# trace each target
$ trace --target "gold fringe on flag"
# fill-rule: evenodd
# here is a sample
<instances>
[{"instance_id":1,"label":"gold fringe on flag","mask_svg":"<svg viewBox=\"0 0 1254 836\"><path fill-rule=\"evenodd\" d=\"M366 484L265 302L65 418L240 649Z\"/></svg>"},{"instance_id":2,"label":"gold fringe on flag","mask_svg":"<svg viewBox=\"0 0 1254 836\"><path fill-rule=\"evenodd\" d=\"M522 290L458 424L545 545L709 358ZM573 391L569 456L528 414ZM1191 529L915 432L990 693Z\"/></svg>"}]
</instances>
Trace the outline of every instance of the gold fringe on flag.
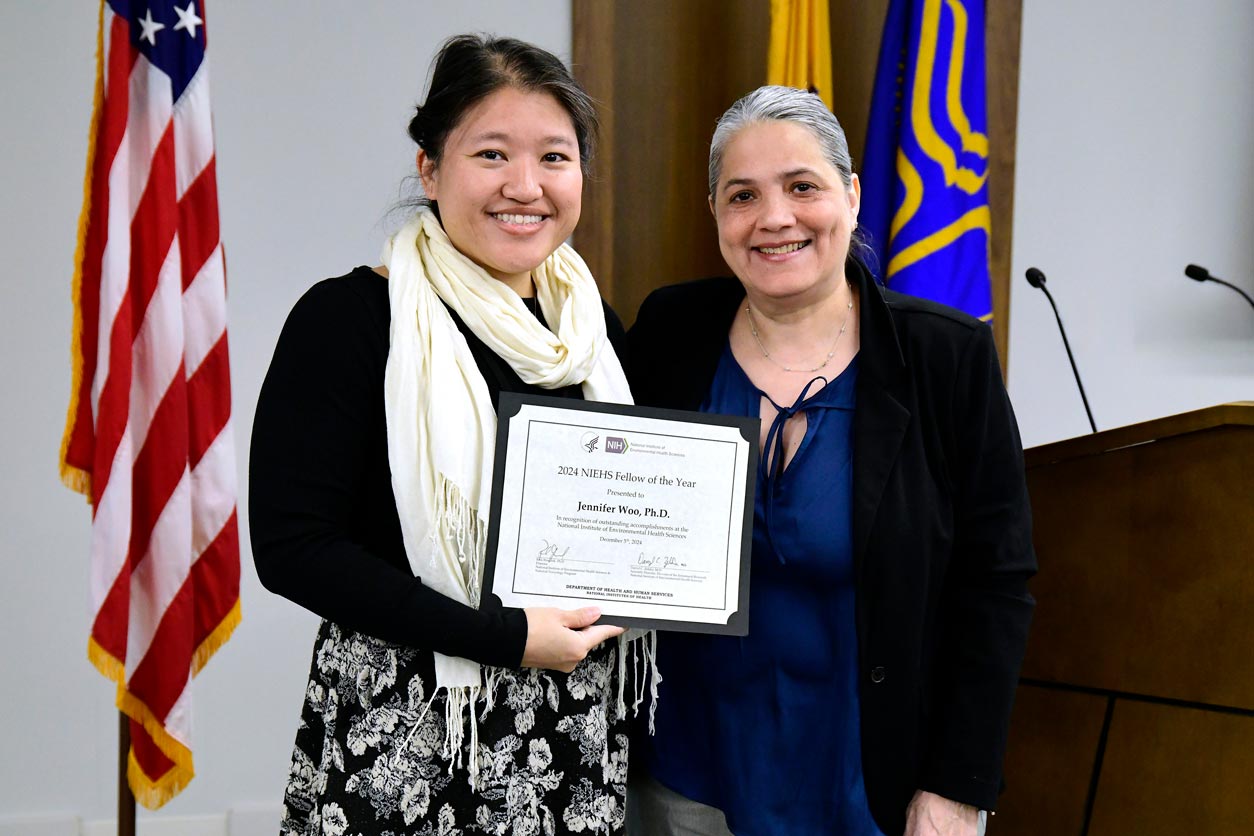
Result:
<instances>
[{"instance_id":1,"label":"gold fringe on flag","mask_svg":"<svg viewBox=\"0 0 1254 836\"><path fill-rule=\"evenodd\" d=\"M83 333L83 316L81 306L82 275L87 229L92 200L92 186L98 128L103 109L104 89L104 0L100 0L98 19L96 54L96 80L92 113L89 129L89 141L83 191L83 202L79 219L72 285L72 298L73 310L71 356L72 374L71 390L66 425L61 445L59 465L61 479L66 486L92 500L90 472L71 465L66 460L71 437L74 431L79 405L79 397L83 373L82 341Z\"/></svg>"},{"instance_id":2,"label":"gold fringe on flag","mask_svg":"<svg viewBox=\"0 0 1254 836\"><path fill-rule=\"evenodd\" d=\"M231 637L234 631L242 621L241 603L238 598L230 611L213 631L200 645L195 651L192 660L192 669L193 675L197 675L214 655Z\"/></svg>"},{"instance_id":3,"label":"gold fringe on flag","mask_svg":"<svg viewBox=\"0 0 1254 836\"><path fill-rule=\"evenodd\" d=\"M160 777L154 779L147 775L135 757L133 745L128 756L128 783L137 802L149 810L156 810L172 799L190 783L195 774L192 753L186 746L169 735L162 724L144 703L119 684L116 703L118 708L131 719L140 723L162 753L175 764Z\"/></svg>"},{"instance_id":4,"label":"gold fringe on flag","mask_svg":"<svg viewBox=\"0 0 1254 836\"><path fill-rule=\"evenodd\" d=\"M145 773L134 756L133 744L128 756L127 780L136 801L148 809L158 809L173 798L187 786L194 776L193 755L184 744L169 735L162 723L146 704L127 690L125 665L102 647L93 639L89 639L88 658L102 674L116 683L117 691L115 703L118 709L130 719L140 723L162 753L175 764L166 773L154 780Z\"/></svg>"},{"instance_id":5,"label":"gold fringe on flag","mask_svg":"<svg viewBox=\"0 0 1254 836\"><path fill-rule=\"evenodd\" d=\"M171 736L160 721L146 704L127 690L125 664L99 645L93 638L89 638L88 658L101 674L117 684L116 706L126 716L142 725L162 753L174 763L173 767L155 780L146 774L135 758L133 747L128 756L127 781L138 803L151 810L158 809L185 789L195 775L192 753L185 745ZM192 662L192 675L198 674L217 651L227 642L242 619L241 605L238 600L219 624L195 651Z\"/></svg>"},{"instance_id":6,"label":"gold fringe on flag","mask_svg":"<svg viewBox=\"0 0 1254 836\"><path fill-rule=\"evenodd\" d=\"M150 810L157 810L187 787L194 776L194 772L189 765L185 771L178 764L169 770L156 781L151 780L145 773L135 757L132 749L128 756L127 780L133 795L138 803Z\"/></svg>"}]
</instances>

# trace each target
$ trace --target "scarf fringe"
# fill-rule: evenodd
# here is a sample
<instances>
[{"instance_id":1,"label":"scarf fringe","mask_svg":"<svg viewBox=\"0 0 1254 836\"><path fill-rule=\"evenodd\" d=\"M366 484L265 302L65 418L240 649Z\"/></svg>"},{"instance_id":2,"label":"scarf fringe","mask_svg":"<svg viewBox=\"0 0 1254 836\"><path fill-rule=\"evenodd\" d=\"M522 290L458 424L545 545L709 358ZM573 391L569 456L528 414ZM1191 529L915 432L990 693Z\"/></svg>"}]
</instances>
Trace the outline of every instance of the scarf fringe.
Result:
<instances>
[{"instance_id":1,"label":"scarf fringe","mask_svg":"<svg viewBox=\"0 0 1254 836\"><path fill-rule=\"evenodd\" d=\"M482 578L487 539L487 527L457 486L443 474L437 472L432 537L437 544L446 544L450 549L438 548L432 551L430 560L434 568L441 555L450 552L455 555L461 572L463 583L469 597L469 605L478 608L482 592Z\"/></svg>"},{"instance_id":2,"label":"scarf fringe","mask_svg":"<svg viewBox=\"0 0 1254 836\"><path fill-rule=\"evenodd\" d=\"M463 764L465 731L466 723L463 716L469 708L470 743L468 760L471 786L476 787L479 769L478 746L478 724L473 711L473 704L482 689L482 687L467 687L447 688L445 725L446 733L442 756L449 760L449 775L453 774L455 768L460 768Z\"/></svg>"},{"instance_id":3,"label":"scarf fringe","mask_svg":"<svg viewBox=\"0 0 1254 836\"><path fill-rule=\"evenodd\" d=\"M618 638L618 672L616 718L620 720L625 718L627 713L626 691L628 655L630 655L632 678L634 690L630 712L637 717L647 689L649 694L649 715L648 730L651 735L655 733L655 714L658 695L658 686L663 680L657 664L657 633L651 631L629 631Z\"/></svg>"},{"instance_id":4,"label":"scarf fringe","mask_svg":"<svg viewBox=\"0 0 1254 836\"><path fill-rule=\"evenodd\" d=\"M448 774L453 777L455 770L466 766L469 784L476 792L483 789L479 782L480 773L490 767L490 754L483 758L479 745L479 724L495 706L503 670L484 666L484 685L465 687L446 687L445 734L441 756L449 761ZM607 686L607 696L615 688L615 720L625 720L628 712L626 688L629 656L634 683L630 712L637 717L647 689L650 696L649 705L648 728L650 734L655 734L655 712L659 685L662 678L657 666L657 637L654 631L623 633L617 640L617 682ZM421 724L425 711L406 739L406 746ZM428 709L438 693L438 688L427 705Z\"/></svg>"}]
</instances>

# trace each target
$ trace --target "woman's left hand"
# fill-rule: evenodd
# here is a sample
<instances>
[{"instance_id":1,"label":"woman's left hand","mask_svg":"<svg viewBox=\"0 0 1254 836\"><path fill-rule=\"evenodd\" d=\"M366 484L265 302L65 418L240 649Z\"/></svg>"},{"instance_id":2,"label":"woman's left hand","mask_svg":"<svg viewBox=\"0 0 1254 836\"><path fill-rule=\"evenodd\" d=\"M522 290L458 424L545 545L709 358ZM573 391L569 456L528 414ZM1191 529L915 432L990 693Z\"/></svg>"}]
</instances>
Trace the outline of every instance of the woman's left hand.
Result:
<instances>
[{"instance_id":1,"label":"woman's left hand","mask_svg":"<svg viewBox=\"0 0 1254 836\"><path fill-rule=\"evenodd\" d=\"M932 793L920 790L916 792L907 810L907 820L904 836L977 836L979 823L979 812L977 808L948 799Z\"/></svg>"}]
</instances>

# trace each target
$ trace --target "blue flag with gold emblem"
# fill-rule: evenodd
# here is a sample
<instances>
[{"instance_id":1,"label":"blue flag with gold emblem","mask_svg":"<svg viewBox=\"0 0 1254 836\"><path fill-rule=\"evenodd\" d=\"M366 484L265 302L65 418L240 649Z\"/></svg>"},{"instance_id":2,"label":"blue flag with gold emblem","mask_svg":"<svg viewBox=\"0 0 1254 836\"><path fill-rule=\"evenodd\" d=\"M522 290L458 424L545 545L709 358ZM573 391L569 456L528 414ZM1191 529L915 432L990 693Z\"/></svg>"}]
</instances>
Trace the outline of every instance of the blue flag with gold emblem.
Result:
<instances>
[{"instance_id":1,"label":"blue flag with gold emblem","mask_svg":"<svg viewBox=\"0 0 1254 836\"><path fill-rule=\"evenodd\" d=\"M987 183L989 155L986 108L984 0L891 0L884 28L862 170L862 205L858 220L871 237L881 280L893 290L937 300L988 321L992 316L989 258L990 218Z\"/></svg>"}]
</instances>

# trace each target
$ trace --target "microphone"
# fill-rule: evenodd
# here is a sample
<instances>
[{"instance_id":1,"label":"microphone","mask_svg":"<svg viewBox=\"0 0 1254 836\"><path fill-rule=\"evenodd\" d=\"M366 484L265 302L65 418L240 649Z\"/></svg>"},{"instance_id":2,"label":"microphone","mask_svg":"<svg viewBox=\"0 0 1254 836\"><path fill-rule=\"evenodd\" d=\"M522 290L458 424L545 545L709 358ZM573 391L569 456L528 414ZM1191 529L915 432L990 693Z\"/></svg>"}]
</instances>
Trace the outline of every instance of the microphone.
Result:
<instances>
[{"instance_id":1,"label":"microphone","mask_svg":"<svg viewBox=\"0 0 1254 836\"><path fill-rule=\"evenodd\" d=\"M1209 281L1223 285L1230 288L1238 293L1254 308L1254 301L1251 297L1238 287L1228 282L1211 275L1207 269L1195 264L1190 264L1185 267L1184 272L1186 276L1201 283Z\"/></svg>"},{"instance_id":2,"label":"microphone","mask_svg":"<svg viewBox=\"0 0 1254 836\"><path fill-rule=\"evenodd\" d=\"M1042 271L1035 267L1031 267L1026 270L1025 276L1030 285L1041 290L1047 297L1055 315L1064 345L1091 428L1095 434L1097 430L1075 360L1062 322L1056 305L1049 291L1046 287L1046 278Z\"/></svg>"}]
</instances>

